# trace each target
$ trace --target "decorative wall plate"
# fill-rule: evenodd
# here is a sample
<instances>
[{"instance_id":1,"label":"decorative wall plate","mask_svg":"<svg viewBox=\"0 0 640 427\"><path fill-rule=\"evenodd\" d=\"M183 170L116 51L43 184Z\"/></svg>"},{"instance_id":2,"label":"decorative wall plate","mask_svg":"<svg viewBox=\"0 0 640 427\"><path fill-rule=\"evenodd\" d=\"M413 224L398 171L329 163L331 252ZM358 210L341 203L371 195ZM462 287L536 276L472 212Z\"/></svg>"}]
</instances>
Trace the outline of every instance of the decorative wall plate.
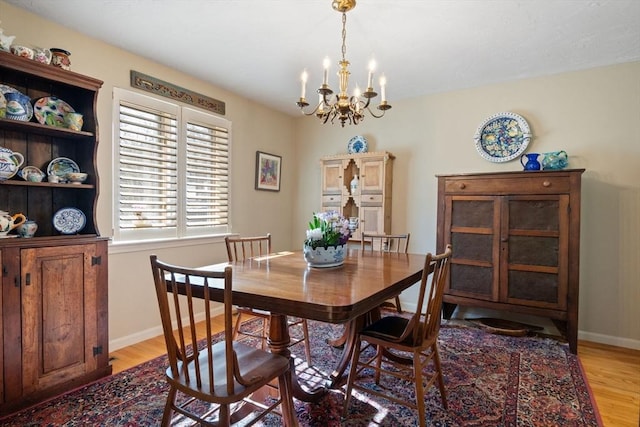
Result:
<instances>
[{"instance_id":1,"label":"decorative wall plate","mask_svg":"<svg viewBox=\"0 0 640 427\"><path fill-rule=\"evenodd\" d=\"M368 145L365 137L360 135L351 138L348 144L348 154L359 153L364 153L368 151Z\"/></svg>"},{"instance_id":2,"label":"decorative wall plate","mask_svg":"<svg viewBox=\"0 0 640 427\"><path fill-rule=\"evenodd\" d=\"M23 106L26 112L26 116L20 118L20 121L30 121L33 116L34 110L33 112L33 107L30 102L28 102ZM22 93L14 88L10 86L4 84L0 84L0 92L2 92L3 96L5 103L4 107L6 108L6 98L4 95L8 93Z\"/></svg>"},{"instance_id":3,"label":"decorative wall plate","mask_svg":"<svg viewBox=\"0 0 640 427\"><path fill-rule=\"evenodd\" d=\"M526 149L531 140L532 136L527 122L523 117L517 114L509 112L501 112L493 115L487 118L478 128L474 137L476 148L479 154L487 160L494 162L504 162L512 160L519 157Z\"/></svg>"},{"instance_id":4,"label":"decorative wall plate","mask_svg":"<svg viewBox=\"0 0 640 427\"><path fill-rule=\"evenodd\" d=\"M86 223L86 218L83 212L76 208L68 207L58 210L53 217L53 224L56 230L63 234L75 234L82 230Z\"/></svg>"},{"instance_id":5,"label":"decorative wall plate","mask_svg":"<svg viewBox=\"0 0 640 427\"><path fill-rule=\"evenodd\" d=\"M68 158L64 157L59 157L52 160L49 164L47 168L47 175L57 175L62 181L66 181L66 177L67 173L74 172L80 172L80 169L76 162Z\"/></svg>"},{"instance_id":6,"label":"decorative wall plate","mask_svg":"<svg viewBox=\"0 0 640 427\"><path fill-rule=\"evenodd\" d=\"M39 123L59 127L65 127L64 121L64 117L67 112L76 112L68 103L56 97L44 97L37 100L34 105L34 110L36 119Z\"/></svg>"}]
</instances>

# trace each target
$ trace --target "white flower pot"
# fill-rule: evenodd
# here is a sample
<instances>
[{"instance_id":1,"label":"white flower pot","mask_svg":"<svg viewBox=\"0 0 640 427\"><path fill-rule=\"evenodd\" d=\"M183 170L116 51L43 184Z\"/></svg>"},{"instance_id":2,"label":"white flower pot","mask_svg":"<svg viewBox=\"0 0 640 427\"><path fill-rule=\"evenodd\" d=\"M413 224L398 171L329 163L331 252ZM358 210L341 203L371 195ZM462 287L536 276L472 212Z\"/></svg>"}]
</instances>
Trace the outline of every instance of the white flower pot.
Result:
<instances>
[{"instance_id":1,"label":"white flower pot","mask_svg":"<svg viewBox=\"0 0 640 427\"><path fill-rule=\"evenodd\" d=\"M310 267L319 268L333 267L343 265L346 252L346 245L342 245L325 247L318 247L313 249L309 246L305 245L303 249L304 257Z\"/></svg>"}]
</instances>

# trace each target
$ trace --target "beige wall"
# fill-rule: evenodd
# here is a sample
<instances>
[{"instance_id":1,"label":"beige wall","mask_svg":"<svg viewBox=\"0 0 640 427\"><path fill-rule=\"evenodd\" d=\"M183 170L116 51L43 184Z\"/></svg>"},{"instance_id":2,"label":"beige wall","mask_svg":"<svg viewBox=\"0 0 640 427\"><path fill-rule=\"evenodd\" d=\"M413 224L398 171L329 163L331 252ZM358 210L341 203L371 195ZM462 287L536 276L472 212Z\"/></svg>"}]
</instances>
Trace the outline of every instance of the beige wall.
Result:
<instances>
[{"instance_id":1,"label":"beige wall","mask_svg":"<svg viewBox=\"0 0 640 427\"><path fill-rule=\"evenodd\" d=\"M570 159L570 167L587 169L583 175L579 329L581 338L640 348L640 195L640 133L635 129L640 123L640 62L532 79L523 80L393 102L393 79L403 76L389 76L388 96L394 106L383 119L368 118L358 127L323 126L315 118L299 118L296 122L296 159L307 169L298 176L294 212L294 241L302 241L305 224L312 212L319 208L320 168L318 160L322 155L344 153L350 138L360 133L369 141L370 151L388 150L397 156L394 165L392 232L412 232L410 250L418 253L435 250L436 218L436 174L522 170L520 162L494 163L486 161L476 152L473 137L478 125L487 117L498 112L511 111L526 117L534 136L528 152L566 150ZM410 290L401 296L409 308L415 295Z\"/></svg>"},{"instance_id":2,"label":"beige wall","mask_svg":"<svg viewBox=\"0 0 640 427\"><path fill-rule=\"evenodd\" d=\"M17 35L16 43L62 47L71 51L72 70L106 81L99 97L100 144L99 149L99 171L102 185L98 209L98 224L103 235L110 235L112 220L112 166L111 93L113 87L128 88L130 68L227 102L227 118L233 122L232 230L245 234L273 232L275 249L299 248L304 238L304 230L312 212L318 209L320 181L319 157L345 152L348 140L358 133L367 137L371 150L388 150L397 156L394 167L392 230L412 232L411 251L425 253L435 248L436 181L433 175L443 173L521 170L517 161L501 164L484 161L475 151L473 135L478 125L491 114L508 110L525 116L534 135L529 151L542 152L564 149L570 154L570 167L588 169L583 176L580 318L580 338L640 348L640 208L640 135L636 128L640 122L640 62L501 84L393 102L393 80L403 76L390 76L388 95L394 107L381 121L370 117L357 127L322 125L314 118L289 118L217 87L53 24L0 1L0 18L6 34ZM225 259L221 243L193 242L169 247L110 248L109 275L110 346L116 348L160 332L148 263L151 251L174 262L194 265ZM283 156L282 190L278 193L254 191L253 186L256 149ZM409 307L414 296L410 290L401 296Z\"/></svg>"}]
</instances>

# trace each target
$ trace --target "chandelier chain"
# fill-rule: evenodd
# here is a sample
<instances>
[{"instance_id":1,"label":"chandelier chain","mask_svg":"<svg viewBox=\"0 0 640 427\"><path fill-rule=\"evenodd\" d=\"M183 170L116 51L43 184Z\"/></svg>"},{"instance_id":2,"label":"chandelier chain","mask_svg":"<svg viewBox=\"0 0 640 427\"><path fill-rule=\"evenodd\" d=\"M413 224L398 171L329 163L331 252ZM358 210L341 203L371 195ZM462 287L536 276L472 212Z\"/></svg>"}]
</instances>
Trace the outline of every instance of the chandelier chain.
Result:
<instances>
[{"instance_id":1,"label":"chandelier chain","mask_svg":"<svg viewBox=\"0 0 640 427\"><path fill-rule=\"evenodd\" d=\"M342 14L342 60L345 61L346 55L346 14L344 11Z\"/></svg>"}]
</instances>

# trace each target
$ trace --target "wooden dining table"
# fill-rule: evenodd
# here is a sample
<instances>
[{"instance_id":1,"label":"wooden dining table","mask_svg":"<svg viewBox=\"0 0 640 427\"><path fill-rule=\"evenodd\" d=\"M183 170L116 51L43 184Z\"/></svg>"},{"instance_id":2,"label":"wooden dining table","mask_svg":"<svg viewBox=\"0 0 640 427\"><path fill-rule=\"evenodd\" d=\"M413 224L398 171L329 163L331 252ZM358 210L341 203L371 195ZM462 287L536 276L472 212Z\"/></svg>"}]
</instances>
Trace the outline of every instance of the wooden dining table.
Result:
<instances>
[{"instance_id":1,"label":"wooden dining table","mask_svg":"<svg viewBox=\"0 0 640 427\"><path fill-rule=\"evenodd\" d=\"M349 249L343 265L330 268L312 268L308 266L301 251L279 252L242 261L228 262L200 267L206 270L222 270L230 264L233 268L233 304L270 312L269 336L267 341L271 352L288 357L291 361L291 381L294 397L307 401L315 401L326 392L326 387L336 387L340 385L355 344L356 332L362 328L371 317L375 317L381 304L419 281L424 267L425 255L388 253ZM346 325L342 357L325 386L308 389L302 387L296 374L289 349L290 341L287 316L299 317L324 322ZM210 299L219 301L222 294L214 290L210 294Z\"/></svg>"}]
</instances>

